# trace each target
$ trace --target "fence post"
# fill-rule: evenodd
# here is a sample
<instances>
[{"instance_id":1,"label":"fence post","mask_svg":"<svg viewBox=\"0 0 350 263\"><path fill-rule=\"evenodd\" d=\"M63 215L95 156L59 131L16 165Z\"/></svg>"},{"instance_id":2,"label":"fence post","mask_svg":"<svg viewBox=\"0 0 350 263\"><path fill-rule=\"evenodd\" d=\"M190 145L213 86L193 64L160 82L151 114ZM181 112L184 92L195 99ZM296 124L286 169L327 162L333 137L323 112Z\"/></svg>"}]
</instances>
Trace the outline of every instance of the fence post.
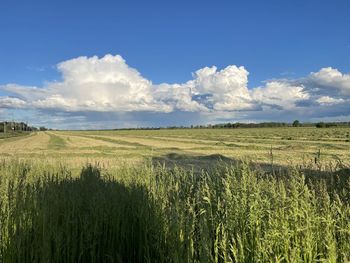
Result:
<instances>
[{"instance_id":1,"label":"fence post","mask_svg":"<svg viewBox=\"0 0 350 263\"><path fill-rule=\"evenodd\" d=\"M274 166L273 161L274 163L273 153L273 149L271 144L270 151L270 161L272 174L274 174Z\"/></svg>"}]
</instances>

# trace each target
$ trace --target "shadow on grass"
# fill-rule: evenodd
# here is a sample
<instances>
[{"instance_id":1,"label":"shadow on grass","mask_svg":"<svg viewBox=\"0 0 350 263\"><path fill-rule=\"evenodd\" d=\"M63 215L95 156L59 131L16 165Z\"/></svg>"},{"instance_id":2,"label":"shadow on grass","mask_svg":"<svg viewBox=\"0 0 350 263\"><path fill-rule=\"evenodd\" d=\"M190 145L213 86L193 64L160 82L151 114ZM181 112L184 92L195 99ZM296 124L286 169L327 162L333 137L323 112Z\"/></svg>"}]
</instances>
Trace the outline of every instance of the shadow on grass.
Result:
<instances>
[{"instance_id":1,"label":"shadow on grass","mask_svg":"<svg viewBox=\"0 0 350 263\"><path fill-rule=\"evenodd\" d=\"M350 202L350 168L343 165L342 164L324 169L319 169L319 164L315 164L311 162L302 166L295 167L272 164L254 162L250 162L249 165L252 170L257 170L259 175L268 176L272 175L276 178L286 178L294 171L304 174L306 183L317 191L325 186L330 196L334 197L336 193L343 201ZM238 166L242 165L242 160L229 158L219 154L205 155L192 155L180 153L170 153L160 157L154 157L152 160L153 165L161 165L171 170L175 167L186 170L190 170L196 173L209 172L220 170L223 172L229 166Z\"/></svg>"},{"instance_id":2,"label":"shadow on grass","mask_svg":"<svg viewBox=\"0 0 350 263\"><path fill-rule=\"evenodd\" d=\"M186 261L184 254L199 260L201 245L210 244L209 255L213 254L216 225L209 225L210 229L202 222L212 222L209 216L205 221L198 220L211 213L202 213L198 205L205 195L204 186L208 179L214 194L219 197L224 193L220 173L207 174L201 177L191 173L163 173L158 176L160 189L158 193L161 198L164 192L164 199L154 199L146 187L135 183L127 184L108 178L102 178L99 169L88 165L83 169L79 178L71 178L69 174L49 175L35 183L26 183L25 170L16 185L9 185L7 197L8 211L0 210L1 219L0 252L0 262L172 262L171 259L176 262ZM191 156L171 153L163 158L154 158L153 162L158 164L162 162L170 169L176 165L184 169L221 169L228 165L241 165L238 161L218 155L202 156ZM329 192L339 194L342 200L349 198L350 189L349 172L345 169L332 172L305 170L306 183L322 194L322 185L326 185ZM273 174L276 178L293 175L287 166ZM260 172L250 176L270 176L272 171ZM166 201L167 212L161 211L162 201ZM213 211L221 213L221 206L214 206ZM150 176L157 177L157 169ZM202 203L207 207L207 202Z\"/></svg>"},{"instance_id":3,"label":"shadow on grass","mask_svg":"<svg viewBox=\"0 0 350 263\"><path fill-rule=\"evenodd\" d=\"M192 170L195 172L200 172L203 170L207 171L217 167L218 166L236 165L238 161L224 156L219 154L205 155L194 155L175 153L170 153L163 156L157 157L152 157L152 164L156 166L159 165L165 166L166 168L173 169L175 166L187 170Z\"/></svg>"},{"instance_id":4,"label":"shadow on grass","mask_svg":"<svg viewBox=\"0 0 350 263\"><path fill-rule=\"evenodd\" d=\"M87 166L82 170L80 178L75 179L68 177L63 180L56 176L49 176L34 185L19 185L15 192L16 199L10 207L7 243L6 248L2 253L4 262L151 262L164 262L165 260L160 253L166 253L164 246L164 237L162 223L155 203L151 198L145 187L138 185L125 185L110 179L102 179L99 170L91 166Z\"/></svg>"}]
</instances>

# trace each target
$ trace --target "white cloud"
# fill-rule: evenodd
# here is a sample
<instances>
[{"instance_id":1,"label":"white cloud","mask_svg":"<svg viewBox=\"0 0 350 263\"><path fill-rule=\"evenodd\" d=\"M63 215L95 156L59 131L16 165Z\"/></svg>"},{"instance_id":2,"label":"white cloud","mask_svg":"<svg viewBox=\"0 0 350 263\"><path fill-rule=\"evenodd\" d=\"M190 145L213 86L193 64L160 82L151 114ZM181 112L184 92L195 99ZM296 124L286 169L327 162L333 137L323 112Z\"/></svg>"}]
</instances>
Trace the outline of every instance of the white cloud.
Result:
<instances>
[{"instance_id":1,"label":"white cloud","mask_svg":"<svg viewBox=\"0 0 350 263\"><path fill-rule=\"evenodd\" d=\"M3 90L14 94L21 99L27 101L33 101L37 100L41 98L44 98L50 95L49 90L47 89L34 87L32 86L22 86L15 84L8 84L0 87Z\"/></svg>"},{"instance_id":2,"label":"white cloud","mask_svg":"<svg viewBox=\"0 0 350 263\"><path fill-rule=\"evenodd\" d=\"M292 85L287 82L272 81L266 83L265 87L260 87L253 89L251 93L253 98L258 101L264 104L274 106L278 106L282 109L292 109L296 107L296 102L309 99L310 95L305 91L303 86L296 86Z\"/></svg>"},{"instance_id":3,"label":"white cloud","mask_svg":"<svg viewBox=\"0 0 350 263\"><path fill-rule=\"evenodd\" d=\"M165 104L160 101L155 101L153 94L154 87L150 81L142 77L138 71L128 66L120 55L107 55L102 58L94 57L89 58L85 57L81 57L60 63L57 68L62 74L63 81L48 83L44 88L30 87L23 87L15 85L7 85L3 88L7 91L15 94L19 97L25 99L31 107L40 108L50 108L59 109L67 111L156 111L167 112L172 111L171 106Z\"/></svg>"},{"instance_id":4,"label":"white cloud","mask_svg":"<svg viewBox=\"0 0 350 263\"><path fill-rule=\"evenodd\" d=\"M25 87L13 84L4 85L3 89L26 101L28 106L41 109L57 109L65 111L137 111L170 112L175 110L190 111L198 111L219 110L223 111L246 110L254 107L247 87L248 73L243 67L230 66L220 71L215 67L200 69L194 73L194 79L182 84L166 84L154 85L151 81L146 79L135 69L129 67L121 56L107 55L101 58L95 57L81 57L60 63L57 68L62 75L62 81L49 83L44 88L32 87ZM203 101L201 95L208 96ZM197 96L197 99L192 98Z\"/></svg>"},{"instance_id":5,"label":"white cloud","mask_svg":"<svg viewBox=\"0 0 350 263\"><path fill-rule=\"evenodd\" d=\"M344 74L333 68L324 68L303 78L297 79L276 79L268 81L262 86L248 89L248 80L249 72L242 66L231 65L219 71L216 66L202 68L193 73L193 79L183 83L167 84L169 83L155 84L145 78L135 69L126 64L125 60L119 55L107 55L101 58L95 57L80 57L59 63L56 67L62 76L62 80L48 83L42 87L22 86L14 84L7 84L0 87L6 95L0 95L0 109L36 109L41 111L53 112L84 113L88 114L97 113L134 113L149 112L162 114L167 113L181 112L196 113L211 121L218 119L226 119L253 120L265 116L278 117L289 114L298 114L304 117L315 118L320 114L332 116L350 114L350 107L345 106L350 100L350 74Z\"/></svg>"},{"instance_id":6,"label":"white cloud","mask_svg":"<svg viewBox=\"0 0 350 263\"><path fill-rule=\"evenodd\" d=\"M321 105L332 105L342 103L346 100L342 99L337 99L327 96L323 96L319 98L315 101L317 102Z\"/></svg>"},{"instance_id":7,"label":"white cloud","mask_svg":"<svg viewBox=\"0 0 350 263\"><path fill-rule=\"evenodd\" d=\"M192 99L193 93L192 89L188 85L171 84L173 85L165 83L155 86L155 90L154 95L157 100L168 104L173 106L171 107L178 110L194 112L199 111L207 111L208 109L203 105L196 101Z\"/></svg>"},{"instance_id":8,"label":"white cloud","mask_svg":"<svg viewBox=\"0 0 350 263\"><path fill-rule=\"evenodd\" d=\"M329 67L325 68L323 68L319 71L315 73L311 73L309 77L309 79L319 86L319 88L324 89L334 89L338 90L340 94L348 96L350 96L350 74L342 74L339 70Z\"/></svg>"},{"instance_id":9,"label":"white cloud","mask_svg":"<svg viewBox=\"0 0 350 263\"><path fill-rule=\"evenodd\" d=\"M184 85L191 87L195 95L196 94L210 94L213 109L219 111L249 110L254 108L254 104L251 97L247 86L248 82L248 71L243 67L238 67L232 64L219 72L215 66L211 67L206 67L196 71L194 74L194 80L188 82Z\"/></svg>"},{"instance_id":10,"label":"white cloud","mask_svg":"<svg viewBox=\"0 0 350 263\"><path fill-rule=\"evenodd\" d=\"M26 102L22 100L17 98L7 97L0 97L0 108L22 108L26 106Z\"/></svg>"},{"instance_id":11,"label":"white cloud","mask_svg":"<svg viewBox=\"0 0 350 263\"><path fill-rule=\"evenodd\" d=\"M54 95L61 95L62 98L69 99L72 106L71 110L114 111L157 111L168 112L173 110L170 106L154 99L153 94L154 87L150 81L142 77L138 71L128 66L120 55L113 56L109 54L100 59L95 56L91 58L81 57L58 64L58 68L63 76L63 82L51 84L49 87ZM58 98L53 98L55 102Z\"/></svg>"}]
</instances>

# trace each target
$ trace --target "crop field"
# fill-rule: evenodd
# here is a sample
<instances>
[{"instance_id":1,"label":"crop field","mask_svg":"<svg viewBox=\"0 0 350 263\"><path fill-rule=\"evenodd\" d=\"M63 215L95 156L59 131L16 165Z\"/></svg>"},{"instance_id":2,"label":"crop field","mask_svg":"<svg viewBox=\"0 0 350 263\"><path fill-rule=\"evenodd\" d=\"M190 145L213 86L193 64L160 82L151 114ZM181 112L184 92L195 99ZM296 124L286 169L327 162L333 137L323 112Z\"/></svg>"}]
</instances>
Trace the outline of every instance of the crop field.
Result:
<instances>
[{"instance_id":1,"label":"crop field","mask_svg":"<svg viewBox=\"0 0 350 263\"><path fill-rule=\"evenodd\" d=\"M57 131L35 132L16 137L0 138L0 262L350 262L350 128L297 128L216 129L177 129L98 131Z\"/></svg>"},{"instance_id":2,"label":"crop field","mask_svg":"<svg viewBox=\"0 0 350 263\"><path fill-rule=\"evenodd\" d=\"M341 161L346 163L350 161L349 151L350 147L350 128L331 128L327 129L305 128L253 128L251 129L194 129L109 131L54 131L33 133L29 136L0 140L0 157L14 157L22 159L29 159L65 162L78 167L87 162L98 162L109 166L126 162L136 163L151 158L158 161L197 167L211 160L223 159L227 161L246 160L261 164L269 164L273 163L277 165L298 165L312 161L318 156L324 164L331 162Z\"/></svg>"}]
</instances>

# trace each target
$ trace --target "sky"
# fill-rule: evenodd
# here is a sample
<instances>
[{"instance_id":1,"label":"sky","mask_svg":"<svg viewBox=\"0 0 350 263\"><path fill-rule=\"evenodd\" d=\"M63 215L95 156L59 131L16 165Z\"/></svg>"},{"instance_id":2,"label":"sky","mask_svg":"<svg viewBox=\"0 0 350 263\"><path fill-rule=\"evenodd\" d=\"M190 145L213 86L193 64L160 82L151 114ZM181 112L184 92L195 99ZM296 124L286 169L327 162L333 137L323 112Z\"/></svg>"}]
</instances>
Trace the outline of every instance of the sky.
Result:
<instances>
[{"instance_id":1,"label":"sky","mask_svg":"<svg viewBox=\"0 0 350 263\"><path fill-rule=\"evenodd\" d=\"M87 129L141 127L151 127L232 122L293 121L350 121L350 0L288 0L208 1L204 0L150 1L78 1L24 1L0 1L0 120L26 121L32 125L63 129Z\"/></svg>"}]
</instances>

